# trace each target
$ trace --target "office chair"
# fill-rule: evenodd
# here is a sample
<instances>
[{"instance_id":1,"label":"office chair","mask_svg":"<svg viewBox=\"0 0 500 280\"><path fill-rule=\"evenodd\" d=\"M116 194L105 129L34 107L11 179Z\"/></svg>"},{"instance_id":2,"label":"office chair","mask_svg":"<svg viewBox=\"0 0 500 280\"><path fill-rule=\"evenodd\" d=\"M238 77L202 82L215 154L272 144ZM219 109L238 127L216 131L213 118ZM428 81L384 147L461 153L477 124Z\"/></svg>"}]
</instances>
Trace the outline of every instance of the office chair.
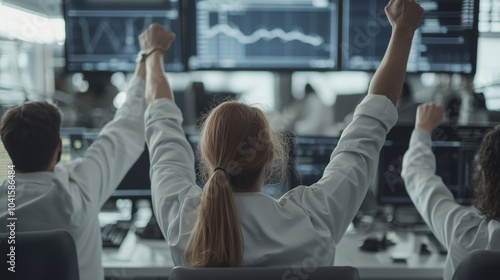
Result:
<instances>
[{"instance_id":1,"label":"office chair","mask_svg":"<svg viewBox=\"0 0 500 280\"><path fill-rule=\"evenodd\" d=\"M309 267L302 268L300 267L260 267L216 268L196 268L174 267L169 276L169 280L232 280L236 279L241 280L253 280L257 279L262 280L300 279L304 279L313 280L359 280L358 269L348 266L338 266L336 267L318 267L314 269Z\"/></svg>"},{"instance_id":2,"label":"office chair","mask_svg":"<svg viewBox=\"0 0 500 280\"><path fill-rule=\"evenodd\" d=\"M474 250L467 255L460 263L454 273L452 280L471 280L475 279L488 280L498 280L500 273L500 251L480 250Z\"/></svg>"},{"instance_id":3,"label":"office chair","mask_svg":"<svg viewBox=\"0 0 500 280\"><path fill-rule=\"evenodd\" d=\"M15 232L15 244L8 244L9 233L0 233L0 279L19 280L79 280L79 273L76 248L73 238L66 230L58 230L23 232ZM15 246L15 273L8 270L11 265L7 262L11 259L7 255L11 250L11 246Z\"/></svg>"}]
</instances>

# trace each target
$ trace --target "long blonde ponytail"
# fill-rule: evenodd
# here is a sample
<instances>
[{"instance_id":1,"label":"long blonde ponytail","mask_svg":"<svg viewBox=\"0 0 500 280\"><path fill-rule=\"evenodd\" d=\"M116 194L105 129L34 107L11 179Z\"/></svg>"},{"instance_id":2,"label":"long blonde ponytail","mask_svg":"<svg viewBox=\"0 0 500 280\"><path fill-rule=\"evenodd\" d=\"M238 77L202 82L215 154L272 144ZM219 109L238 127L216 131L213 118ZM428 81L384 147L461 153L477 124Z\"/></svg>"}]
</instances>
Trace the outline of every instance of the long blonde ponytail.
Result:
<instances>
[{"instance_id":1,"label":"long blonde ponytail","mask_svg":"<svg viewBox=\"0 0 500 280\"><path fill-rule=\"evenodd\" d=\"M237 267L241 265L243 253L243 245L240 225L233 198L233 191L224 171L220 170L214 173L204 187L201 200L199 216L194 231L189 239L187 247L190 248L188 258L189 258L191 267Z\"/></svg>"},{"instance_id":2,"label":"long blonde ponytail","mask_svg":"<svg viewBox=\"0 0 500 280\"><path fill-rule=\"evenodd\" d=\"M233 192L247 191L256 185L266 172L266 168L275 156L275 151L284 151L282 143L273 143L269 125L262 111L256 108L233 101L229 101L221 104L211 111L202 126L200 140L201 170L206 182L203 190L198 218L187 244L184 255L184 262L186 266L197 267L234 267L241 266L243 258L243 238L239 220L233 197Z\"/></svg>"}]
</instances>

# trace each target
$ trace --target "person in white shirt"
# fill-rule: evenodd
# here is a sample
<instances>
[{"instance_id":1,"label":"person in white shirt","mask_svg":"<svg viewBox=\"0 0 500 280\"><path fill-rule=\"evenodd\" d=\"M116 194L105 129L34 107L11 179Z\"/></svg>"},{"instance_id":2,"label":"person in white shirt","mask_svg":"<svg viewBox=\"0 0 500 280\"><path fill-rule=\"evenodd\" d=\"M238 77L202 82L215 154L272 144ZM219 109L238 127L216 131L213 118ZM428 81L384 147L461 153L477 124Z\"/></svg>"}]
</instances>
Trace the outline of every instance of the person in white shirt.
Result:
<instances>
[{"instance_id":1,"label":"person in white shirt","mask_svg":"<svg viewBox=\"0 0 500 280\"><path fill-rule=\"evenodd\" d=\"M295 266L284 277L297 274L301 277L318 266L330 266L334 264L335 249L361 204L375 173L379 152L384 142L386 134L397 121L397 112L395 108L405 76L407 62L413 36L421 21L423 10L414 0L391 0L385 10L394 28L387 52L371 83L369 93L356 110L353 121L345 130L320 181L310 186L300 186L288 192L277 201L259 191L274 159L279 158L280 142L275 140L262 111L256 108L236 102L225 102L213 109L205 121L201 130L200 149L206 183L202 189L195 184L194 154L184 135L181 111L177 108L161 66L163 55L157 51L154 59L146 61L147 72L146 97L148 106L145 117L146 139L150 151L153 210L170 249L174 264L195 267L246 266ZM157 25L153 25L145 32L150 35L173 39L172 34ZM147 46L145 50L165 47L170 41L164 44Z\"/></svg>"},{"instance_id":2,"label":"person in white shirt","mask_svg":"<svg viewBox=\"0 0 500 280\"><path fill-rule=\"evenodd\" d=\"M432 131L442 123L444 117L443 108L433 103L428 103L418 107L415 128L411 137L409 148L403 159L402 176L405 182L407 191L417 209L436 237L447 247L448 251L444 272L444 279L451 279L455 270L462 259L470 252L475 249L500 250L500 126L495 127L485 135L478 150L474 178L476 190L473 207L462 206L455 202L453 195L436 173L436 160L432 151L431 140Z\"/></svg>"},{"instance_id":3,"label":"person in white shirt","mask_svg":"<svg viewBox=\"0 0 500 280\"><path fill-rule=\"evenodd\" d=\"M66 229L75 240L81 280L94 280L105 279L101 261L102 247L101 234L98 216L100 209L144 150L145 139L143 118L146 107L144 98L145 86L145 65L143 61L138 65L128 88L126 101L116 113L115 117L103 128L95 142L91 145L82 159L57 164L62 147L62 143L59 134L61 122L61 114L56 107L44 102L27 102L11 109L4 114L0 127L0 137L15 167L15 203L16 231L31 231L57 229ZM0 185L0 232L7 232L5 223L8 216L7 180Z\"/></svg>"},{"instance_id":4,"label":"person in white shirt","mask_svg":"<svg viewBox=\"0 0 500 280\"><path fill-rule=\"evenodd\" d=\"M302 100L298 100L285 110L285 116L290 116L290 120L288 121L288 125L297 135L304 136L327 136L332 134L333 129L333 108L324 103L310 84L306 84L305 89L305 96Z\"/></svg>"}]
</instances>

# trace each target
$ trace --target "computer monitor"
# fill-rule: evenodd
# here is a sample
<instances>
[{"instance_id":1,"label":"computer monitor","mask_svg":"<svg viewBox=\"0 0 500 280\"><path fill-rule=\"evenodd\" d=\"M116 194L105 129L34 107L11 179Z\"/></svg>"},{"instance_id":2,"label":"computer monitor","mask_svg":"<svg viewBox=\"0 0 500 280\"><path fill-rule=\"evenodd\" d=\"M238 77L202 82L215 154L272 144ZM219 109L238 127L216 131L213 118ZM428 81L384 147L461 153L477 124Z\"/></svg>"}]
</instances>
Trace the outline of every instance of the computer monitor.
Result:
<instances>
[{"instance_id":1,"label":"computer monitor","mask_svg":"<svg viewBox=\"0 0 500 280\"><path fill-rule=\"evenodd\" d=\"M409 204L411 201L406 190L404 182L401 177L402 163L403 157L408 149L408 142L403 142L387 140L384 145L380 153L379 174L379 200L381 203L400 204ZM458 202L463 202L462 198L462 180L461 176L462 148L461 142L455 141L433 141L432 144L433 151L436 158L436 174L442 178L443 182L453 194Z\"/></svg>"},{"instance_id":2,"label":"computer monitor","mask_svg":"<svg viewBox=\"0 0 500 280\"><path fill-rule=\"evenodd\" d=\"M79 0L77 1L63 1L66 26L66 56L67 70L72 72L85 71L100 71L113 72L118 71L133 72L135 68L137 55L140 50L138 37L151 23L157 23L174 32L177 37L165 56L165 71L184 71L184 65L181 42L181 34L180 5L178 0L142 0L138 1L130 0L117 1L111 0Z\"/></svg>"},{"instance_id":3,"label":"computer monitor","mask_svg":"<svg viewBox=\"0 0 500 280\"><path fill-rule=\"evenodd\" d=\"M296 137L294 140L294 154L293 158L294 166L294 178L292 181L293 187L300 185L304 185L309 186L319 181L322 177L325 169L329 163L332 152L336 147L339 140L338 138L319 137Z\"/></svg>"},{"instance_id":4,"label":"computer monitor","mask_svg":"<svg viewBox=\"0 0 500 280\"><path fill-rule=\"evenodd\" d=\"M112 193L112 197L128 198L143 197L150 197L151 195L150 167L149 151L146 145L144 147L144 151L137 160L127 173L118 186L116 190Z\"/></svg>"},{"instance_id":5,"label":"computer monitor","mask_svg":"<svg viewBox=\"0 0 500 280\"><path fill-rule=\"evenodd\" d=\"M127 173L118 186L116 190L112 193L112 197L127 198L151 197L150 166L149 152L146 145L144 151ZM61 128L61 136L63 143L63 152L61 158L70 160L83 157L86 151L97 137L99 131L82 128ZM200 134L191 131L186 133L186 138L194 152L194 157L196 177L196 182L199 186L203 185L199 170L199 157L197 150L200 139Z\"/></svg>"},{"instance_id":6,"label":"computer monitor","mask_svg":"<svg viewBox=\"0 0 500 280\"><path fill-rule=\"evenodd\" d=\"M112 193L112 197L123 198L130 198L151 197L149 168L150 170L149 153L147 147L144 145L144 151L127 173L118 186L116 190ZM98 137L100 130L77 127L73 128L63 127L60 131L60 135L62 140L62 144L61 162L65 162L84 157L87 151Z\"/></svg>"},{"instance_id":7,"label":"computer monitor","mask_svg":"<svg viewBox=\"0 0 500 280\"><path fill-rule=\"evenodd\" d=\"M304 0L285 1L279 0L254 0L238 1L216 0L197 0L195 1L184 1L186 10L186 25L191 35L189 39L190 56L188 60L188 67L193 70L202 69L295 70L299 69L332 70L337 69L338 15L338 0L324 0L320 1Z\"/></svg>"},{"instance_id":8,"label":"computer monitor","mask_svg":"<svg viewBox=\"0 0 500 280\"><path fill-rule=\"evenodd\" d=\"M84 157L87 150L91 145L97 138L100 130L93 129L89 129L81 127L64 127L60 129L60 135L62 142L61 162L67 162L75 159Z\"/></svg>"},{"instance_id":9,"label":"computer monitor","mask_svg":"<svg viewBox=\"0 0 500 280\"><path fill-rule=\"evenodd\" d=\"M461 140L462 144L463 157L462 166L462 183L463 181L462 195L464 198L464 204L468 204L472 203L472 199L474 195L474 187L471 183L472 177L475 170L475 163L477 151L485 134L493 127L489 126L463 126L456 129L456 137Z\"/></svg>"},{"instance_id":10,"label":"computer monitor","mask_svg":"<svg viewBox=\"0 0 500 280\"><path fill-rule=\"evenodd\" d=\"M474 127L470 126L454 127L448 127L444 126L438 128L433 134L432 149L436 159L436 174L441 177L442 181L454 196L456 201L461 204L468 205L472 203L473 195L473 188L470 184L470 180L473 169L473 164L476 153L482 138L491 127ZM378 181L378 199L381 204L410 204L412 203L406 191L405 185L401 176L403 156L408 149L411 132L413 127L405 127L396 126L388 134L387 139L380 153Z\"/></svg>"},{"instance_id":11,"label":"computer monitor","mask_svg":"<svg viewBox=\"0 0 500 280\"><path fill-rule=\"evenodd\" d=\"M477 57L478 19L479 1L465 0L422 0L418 2L424 9L424 18L421 26L415 33L407 67L407 72L446 72L470 74L475 74ZM381 62L389 41L391 33L391 26L384 12L384 8L388 1L384 0L365 0L362 5L357 1L343 1L343 7L341 57L341 70L361 70L372 71L376 70Z\"/></svg>"}]
</instances>

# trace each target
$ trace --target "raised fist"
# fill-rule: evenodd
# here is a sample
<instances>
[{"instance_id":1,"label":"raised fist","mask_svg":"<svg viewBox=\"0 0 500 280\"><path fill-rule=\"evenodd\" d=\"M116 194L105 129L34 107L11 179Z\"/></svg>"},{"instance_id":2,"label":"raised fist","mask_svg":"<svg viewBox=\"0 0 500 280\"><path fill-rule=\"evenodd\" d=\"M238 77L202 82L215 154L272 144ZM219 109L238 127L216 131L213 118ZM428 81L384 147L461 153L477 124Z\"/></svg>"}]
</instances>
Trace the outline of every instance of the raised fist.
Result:
<instances>
[{"instance_id":1,"label":"raised fist","mask_svg":"<svg viewBox=\"0 0 500 280\"><path fill-rule=\"evenodd\" d=\"M427 103L419 106L417 110L416 124L415 127L419 129L425 130L431 134L433 130L441 124L444 118L444 111L442 106L434 104L432 101L431 103Z\"/></svg>"},{"instance_id":2,"label":"raised fist","mask_svg":"<svg viewBox=\"0 0 500 280\"><path fill-rule=\"evenodd\" d=\"M385 12L393 28L398 29L406 30L409 32L414 32L421 24L422 19L423 15L423 8L417 3L413 0L391 0L385 8Z\"/></svg>"},{"instance_id":3,"label":"raised fist","mask_svg":"<svg viewBox=\"0 0 500 280\"><path fill-rule=\"evenodd\" d=\"M160 25L155 23L150 25L139 37L140 46L142 51L146 53L150 53L153 49L160 49L165 53L175 39L175 34L168 30L167 30Z\"/></svg>"}]
</instances>

